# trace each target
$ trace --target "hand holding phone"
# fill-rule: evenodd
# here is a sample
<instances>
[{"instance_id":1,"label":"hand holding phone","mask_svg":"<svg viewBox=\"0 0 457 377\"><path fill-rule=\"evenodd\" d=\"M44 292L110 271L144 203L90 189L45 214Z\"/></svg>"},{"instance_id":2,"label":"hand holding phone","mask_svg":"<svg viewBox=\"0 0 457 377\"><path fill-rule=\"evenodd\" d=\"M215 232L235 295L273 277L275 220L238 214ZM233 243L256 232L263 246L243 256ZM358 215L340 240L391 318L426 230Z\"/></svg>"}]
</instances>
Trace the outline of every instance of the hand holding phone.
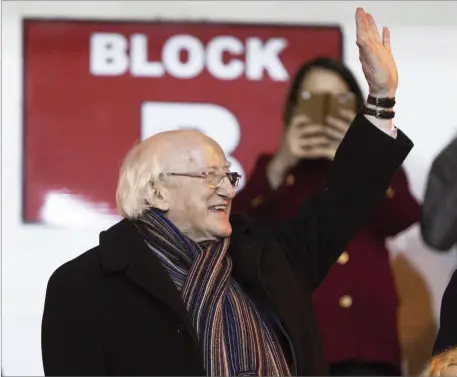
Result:
<instances>
[{"instance_id":1,"label":"hand holding phone","mask_svg":"<svg viewBox=\"0 0 457 377\"><path fill-rule=\"evenodd\" d=\"M339 144L347 131L353 118L352 113L355 117L356 101L356 96L352 93L337 94L325 93L311 93L306 91L301 94L292 123L291 128L297 123L301 123L301 130L290 130L289 143L293 154L302 158L317 158L322 157L333 158Z\"/></svg>"},{"instance_id":2,"label":"hand holding phone","mask_svg":"<svg viewBox=\"0 0 457 377\"><path fill-rule=\"evenodd\" d=\"M332 144L337 148L340 142L341 142L350 126L356 114L356 96L351 92L337 95L330 95L328 101L328 110L325 119L326 128L325 130L331 144Z\"/></svg>"},{"instance_id":3,"label":"hand holding phone","mask_svg":"<svg viewBox=\"0 0 457 377\"><path fill-rule=\"evenodd\" d=\"M303 92L298 102L294 115L287 131L286 143L291 154L295 157L301 159L308 159L320 158L328 156L332 152L328 149L329 141L325 131L325 120L326 108L328 99L326 93L315 93Z\"/></svg>"}]
</instances>

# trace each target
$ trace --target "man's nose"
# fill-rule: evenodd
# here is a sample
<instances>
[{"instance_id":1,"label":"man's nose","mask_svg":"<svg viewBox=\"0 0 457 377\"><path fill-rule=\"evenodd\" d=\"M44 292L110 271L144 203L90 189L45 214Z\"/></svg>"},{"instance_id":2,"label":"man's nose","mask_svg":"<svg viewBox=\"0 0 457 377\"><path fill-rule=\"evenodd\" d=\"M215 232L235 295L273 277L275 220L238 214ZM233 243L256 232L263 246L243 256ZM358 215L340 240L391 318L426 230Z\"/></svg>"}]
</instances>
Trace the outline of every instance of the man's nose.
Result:
<instances>
[{"instance_id":1,"label":"man's nose","mask_svg":"<svg viewBox=\"0 0 457 377\"><path fill-rule=\"evenodd\" d=\"M234 198L236 194L236 190L235 189L230 182L227 176L225 176L220 185L218 189L218 194L223 196L229 199L233 199Z\"/></svg>"}]
</instances>

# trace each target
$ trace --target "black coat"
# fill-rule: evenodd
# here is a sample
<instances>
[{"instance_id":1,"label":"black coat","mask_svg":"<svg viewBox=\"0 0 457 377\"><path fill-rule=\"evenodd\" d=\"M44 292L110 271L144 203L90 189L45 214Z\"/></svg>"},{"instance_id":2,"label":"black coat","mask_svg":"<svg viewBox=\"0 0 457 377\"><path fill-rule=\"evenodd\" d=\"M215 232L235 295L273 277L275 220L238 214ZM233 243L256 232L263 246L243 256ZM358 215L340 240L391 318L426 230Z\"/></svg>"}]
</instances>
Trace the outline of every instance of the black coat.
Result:
<instances>
[{"instance_id":1,"label":"black coat","mask_svg":"<svg viewBox=\"0 0 457 377\"><path fill-rule=\"evenodd\" d=\"M205 375L202 352L189 316L171 279L159 261L147 247L130 222L124 219L100 235L99 245L57 269L48 282L42 326L42 351L45 375ZM233 230L229 252L233 262L233 276L261 310L276 312L290 338L293 347L283 344L287 355L295 354L296 364L290 366L296 375L324 375L328 373L323 357L317 325L312 306L312 294L357 231L384 198L392 178L413 146L411 142L400 130L396 140L376 128L362 116L358 116L344 139L321 190L305 202L297 212L297 216L272 229L261 228L245 215L232 214L231 221Z\"/></svg>"},{"instance_id":2,"label":"black coat","mask_svg":"<svg viewBox=\"0 0 457 377\"><path fill-rule=\"evenodd\" d=\"M449 349L457 347L457 269L453 274L447 287L443 295L442 299L440 315L440 328L434 345L433 354L436 355Z\"/></svg>"}]
</instances>

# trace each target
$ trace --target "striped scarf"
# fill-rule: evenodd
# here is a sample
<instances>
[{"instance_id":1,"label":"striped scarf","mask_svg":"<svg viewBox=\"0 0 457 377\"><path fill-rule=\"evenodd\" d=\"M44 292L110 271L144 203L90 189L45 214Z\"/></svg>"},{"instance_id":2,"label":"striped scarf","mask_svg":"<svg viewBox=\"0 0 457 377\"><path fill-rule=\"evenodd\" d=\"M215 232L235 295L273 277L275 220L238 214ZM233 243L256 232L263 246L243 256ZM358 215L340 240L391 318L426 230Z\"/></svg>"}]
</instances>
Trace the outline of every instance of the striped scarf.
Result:
<instances>
[{"instance_id":1,"label":"striped scarf","mask_svg":"<svg viewBox=\"0 0 457 377\"><path fill-rule=\"evenodd\" d=\"M227 252L230 244L230 238L224 239L204 249L181 233L173 224L157 211L148 210L135 223L148 246L160 260L174 282L190 315L199 340L203 348L204 364L208 376L227 376L246 375L269 376L289 376L290 372L279 342L272 330L256 309L252 302L243 292L241 288L231 277L232 261Z\"/></svg>"}]
</instances>

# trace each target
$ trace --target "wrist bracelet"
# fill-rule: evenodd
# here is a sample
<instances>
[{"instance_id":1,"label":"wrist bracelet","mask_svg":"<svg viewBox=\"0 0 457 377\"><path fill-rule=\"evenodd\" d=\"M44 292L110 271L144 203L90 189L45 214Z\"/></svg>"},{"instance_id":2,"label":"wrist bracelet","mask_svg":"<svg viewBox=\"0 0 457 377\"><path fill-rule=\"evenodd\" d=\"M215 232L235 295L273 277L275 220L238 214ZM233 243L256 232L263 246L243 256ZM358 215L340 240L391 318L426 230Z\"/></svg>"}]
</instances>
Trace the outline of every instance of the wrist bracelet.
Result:
<instances>
[{"instance_id":1,"label":"wrist bracelet","mask_svg":"<svg viewBox=\"0 0 457 377\"><path fill-rule=\"evenodd\" d=\"M393 98L383 97L385 98L379 97L374 97L370 95L368 95L367 102L369 104L377 106L375 107L388 108L392 108L396 105L395 97Z\"/></svg>"},{"instance_id":2,"label":"wrist bracelet","mask_svg":"<svg viewBox=\"0 0 457 377\"><path fill-rule=\"evenodd\" d=\"M360 110L362 114L374 116L378 119L392 119L396 116L394 111L389 111L369 108L365 106Z\"/></svg>"}]
</instances>

